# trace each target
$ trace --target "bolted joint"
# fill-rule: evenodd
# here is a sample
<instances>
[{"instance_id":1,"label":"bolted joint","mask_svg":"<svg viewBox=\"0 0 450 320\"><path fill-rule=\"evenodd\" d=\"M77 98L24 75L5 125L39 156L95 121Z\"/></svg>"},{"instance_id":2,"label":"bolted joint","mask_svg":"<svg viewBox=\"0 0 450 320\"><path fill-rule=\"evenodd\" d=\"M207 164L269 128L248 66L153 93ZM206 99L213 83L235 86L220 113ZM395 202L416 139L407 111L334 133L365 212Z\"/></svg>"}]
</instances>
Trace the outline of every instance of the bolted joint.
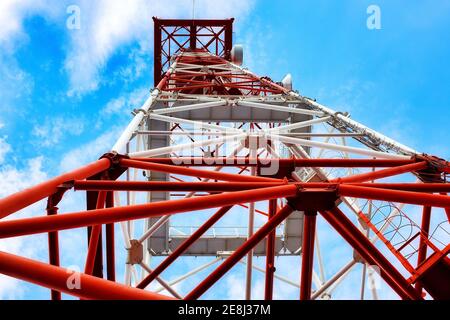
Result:
<instances>
[{"instance_id":1,"label":"bolted joint","mask_svg":"<svg viewBox=\"0 0 450 320\"><path fill-rule=\"evenodd\" d=\"M353 250L353 260L357 263L365 264L366 263L364 259L361 256L356 250Z\"/></svg>"},{"instance_id":2,"label":"bolted joint","mask_svg":"<svg viewBox=\"0 0 450 320\"><path fill-rule=\"evenodd\" d=\"M314 212L326 210L330 210L334 208L339 198L336 188L324 189L304 189L298 186L298 191L296 197L288 198L288 205L292 207L295 210L301 211L305 211L305 214L314 214Z\"/></svg>"},{"instance_id":3,"label":"bolted joint","mask_svg":"<svg viewBox=\"0 0 450 320\"><path fill-rule=\"evenodd\" d=\"M130 240L130 248L127 249L127 255L126 264L132 264L130 265L138 264L142 263L143 259L144 252L142 243L141 243L137 240L132 239L134 240Z\"/></svg>"},{"instance_id":4,"label":"bolted joint","mask_svg":"<svg viewBox=\"0 0 450 320\"><path fill-rule=\"evenodd\" d=\"M115 169L118 167L120 167L120 163L122 159L129 159L129 156L127 155L118 154L117 152L108 152L110 153L106 153L99 158L101 159L105 158L109 160L111 164L110 169Z\"/></svg>"},{"instance_id":5,"label":"bolted joint","mask_svg":"<svg viewBox=\"0 0 450 320\"><path fill-rule=\"evenodd\" d=\"M147 111L143 109L135 109L130 113L134 116L135 116L139 113L141 112L145 115L143 116L147 115Z\"/></svg>"},{"instance_id":6,"label":"bolted joint","mask_svg":"<svg viewBox=\"0 0 450 320\"><path fill-rule=\"evenodd\" d=\"M428 163L427 167L421 170L415 171L415 173L420 179L422 181L426 183L440 183L445 182L445 178L446 174L450 173L450 163L443 159L425 154L421 155L416 155L412 157L416 162L425 161Z\"/></svg>"},{"instance_id":7,"label":"bolted joint","mask_svg":"<svg viewBox=\"0 0 450 320\"><path fill-rule=\"evenodd\" d=\"M363 229L364 230L368 230L369 228L369 224L368 226L367 221L370 221L370 215L368 213L364 213L363 212L359 213L364 216L358 216L358 221L360 225Z\"/></svg>"},{"instance_id":8,"label":"bolted joint","mask_svg":"<svg viewBox=\"0 0 450 320\"><path fill-rule=\"evenodd\" d=\"M91 178L97 179L114 180L118 179L118 178L128 169L121 166L121 160L124 159L129 159L129 155L123 155L113 151L105 154L99 159L103 159L105 158L109 160L110 162L110 167L102 173L98 174Z\"/></svg>"},{"instance_id":9,"label":"bolted joint","mask_svg":"<svg viewBox=\"0 0 450 320\"><path fill-rule=\"evenodd\" d=\"M56 206L57 206L62 199L63 196L66 191L72 189L74 184L73 181L72 181L61 184L57 187L57 191L53 194L48 197L47 202L46 210L50 213L56 213L58 209Z\"/></svg>"},{"instance_id":10,"label":"bolted joint","mask_svg":"<svg viewBox=\"0 0 450 320\"><path fill-rule=\"evenodd\" d=\"M449 162L444 159L435 156L424 154L422 155L416 155L411 158L415 159L417 162L422 161L427 161L428 165L428 168L417 172L420 173L428 171L432 171L436 174L445 173L450 173L450 162Z\"/></svg>"}]
</instances>

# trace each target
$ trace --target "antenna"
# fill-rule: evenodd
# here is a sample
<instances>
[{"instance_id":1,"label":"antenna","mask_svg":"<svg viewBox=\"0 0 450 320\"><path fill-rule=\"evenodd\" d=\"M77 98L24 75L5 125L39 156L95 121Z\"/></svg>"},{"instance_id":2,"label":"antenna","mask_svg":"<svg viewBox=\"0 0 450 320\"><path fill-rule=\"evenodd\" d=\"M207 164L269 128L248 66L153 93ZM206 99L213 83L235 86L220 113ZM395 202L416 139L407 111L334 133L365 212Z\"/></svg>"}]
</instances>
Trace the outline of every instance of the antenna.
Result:
<instances>
[{"instance_id":1,"label":"antenna","mask_svg":"<svg viewBox=\"0 0 450 320\"><path fill-rule=\"evenodd\" d=\"M195 17L195 0L192 0L192 18L194 21Z\"/></svg>"}]
</instances>

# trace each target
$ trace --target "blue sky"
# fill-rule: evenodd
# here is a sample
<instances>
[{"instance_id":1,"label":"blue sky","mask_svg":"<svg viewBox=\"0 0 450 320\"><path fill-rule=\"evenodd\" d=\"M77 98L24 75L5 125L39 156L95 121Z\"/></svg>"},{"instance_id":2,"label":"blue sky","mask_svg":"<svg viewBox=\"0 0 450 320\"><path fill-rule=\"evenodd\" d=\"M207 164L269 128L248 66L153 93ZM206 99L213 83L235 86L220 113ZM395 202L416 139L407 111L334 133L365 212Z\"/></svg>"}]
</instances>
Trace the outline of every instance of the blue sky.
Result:
<instances>
[{"instance_id":1,"label":"blue sky","mask_svg":"<svg viewBox=\"0 0 450 320\"><path fill-rule=\"evenodd\" d=\"M130 119L130 110L139 108L152 86L152 16L190 18L192 1L132 1L128 4L118 1L23 1L0 0L0 18L3 22L0 31L0 179L0 196L4 196L24 187L96 159L109 148ZM294 86L302 94L340 111L349 111L353 118L415 149L449 159L450 149L448 144L450 111L450 59L450 0L407 1L356 0L338 1L321 0L283 1L197 1L197 17L235 17L235 42L244 44L244 64L257 74L267 75L278 82L288 71L293 75ZM47 291L3 279L6 283L0 291L0 298L47 298ZM0 244L0 249L20 253L42 259L45 247L33 253L23 241ZM367 8L371 3L381 7L381 30L369 30L366 26ZM81 8L81 30L69 30L66 26L67 8L72 3ZM24 215L37 213L42 207L37 206ZM67 207L72 208L77 205L74 199ZM74 258L66 263L78 263L79 259ZM73 234L74 239L80 239L80 234Z\"/></svg>"}]
</instances>

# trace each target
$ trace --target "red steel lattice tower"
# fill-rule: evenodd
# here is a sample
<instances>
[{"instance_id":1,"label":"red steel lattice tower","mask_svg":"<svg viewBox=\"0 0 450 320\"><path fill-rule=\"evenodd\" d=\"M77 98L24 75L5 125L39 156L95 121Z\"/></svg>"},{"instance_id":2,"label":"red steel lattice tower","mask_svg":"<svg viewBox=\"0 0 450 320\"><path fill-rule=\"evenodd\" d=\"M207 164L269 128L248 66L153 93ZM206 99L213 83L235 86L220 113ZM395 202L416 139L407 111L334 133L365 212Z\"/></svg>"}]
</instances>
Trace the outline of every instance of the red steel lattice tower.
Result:
<instances>
[{"instance_id":1,"label":"red steel lattice tower","mask_svg":"<svg viewBox=\"0 0 450 320\"><path fill-rule=\"evenodd\" d=\"M198 299L229 271L241 263L245 265L245 298L252 298L252 274L255 269L264 273L264 299L272 300L275 278L297 288L301 300L330 298L342 279L357 265L362 265L361 297L364 297L366 282L375 276L369 270L377 270L382 280L402 299L450 299L449 225L450 207L449 163L437 157L417 152L351 119L347 113L337 112L292 90L292 81L289 75L279 83L256 75L241 66L243 48L232 45L232 20L165 20L154 18L155 30L154 89L109 152L95 162L0 200L0 238L4 239L48 232L49 264L0 251L0 273L49 288L53 299L61 299L61 292L85 299ZM84 270L79 274L82 287L68 288L67 279L70 275L60 264L59 231L85 227L89 235ZM322 218L355 252L336 274L328 278L324 275L322 257L327 250L319 251L317 223ZM207 263L168 283L162 276L163 272L182 259L201 255L210 259ZM87 211L59 214L57 206L70 189L86 191ZM126 261L117 261L125 264L125 282L116 280L116 252L124 248L115 245L115 229L120 227L125 244ZM277 273L277 265L283 264L286 258L302 256L298 282ZM12 214L42 200L47 201L47 213L37 217L15 219ZM175 289L174 285L214 265L214 269L198 283L190 282L190 291L182 294ZM198 226L177 226L172 222L182 216L182 221L203 220ZM231 215L238 224L235 228L219 224ZM254 257L265 259L265 268L259 268L253 262ZM150 257L162 257L161 262L152 269ZM139 236L133 225L139 222L144 226ZM162 285L159 289L148 289L153 281ZM142 270L141 278L135 274L138 267Z\"/></svg>"}]
</instances>

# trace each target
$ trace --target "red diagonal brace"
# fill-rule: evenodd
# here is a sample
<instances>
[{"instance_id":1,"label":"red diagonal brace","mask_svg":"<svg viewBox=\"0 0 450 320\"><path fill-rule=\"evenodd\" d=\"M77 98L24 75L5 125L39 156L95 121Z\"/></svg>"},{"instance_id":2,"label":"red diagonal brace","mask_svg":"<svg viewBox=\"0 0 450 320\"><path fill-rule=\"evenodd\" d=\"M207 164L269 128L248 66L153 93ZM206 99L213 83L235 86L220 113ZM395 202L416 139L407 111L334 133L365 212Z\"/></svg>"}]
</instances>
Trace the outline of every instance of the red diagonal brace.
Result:
<instances>
[{"instance_id":1,"label":"red diagonal brace","mask_svg":"<svg viewBox=\"0 0 450 320\"><path fill-rule=\"evenodd\" d=\"M0 273L38 285L84 299L109 300L156 300L173 299L173 298L143 290L130 287L81 273L73 273L66 269L10 254L0 251ZM71 282L71 277L79 277L79 287L75 286L71 289L67 284Z\"/></svg>"},{"instance_id":2,"label":"red diagonal brace","mask_svg":"<svg viewBox=\"0 0 450 320\"><path fill-rule=\"evenodd\" d=\"M157 277L175 260L193 244L197 240L211 227L231 209L231 206L220 208L212 217L211 217L187 239L177 247L177 249L172 253L163 261L144 279L137 285L137 288L145 289L153 280Z\"/></svg>"},{"instance_id":3,"label":"red diagonal brace","mask_svg":"<svg viewBox=\"0 0 450 320\"><path fill-rule=\"evenodd\" d=\"M317 211L313 210L306 210L304 216L303 238L302 245L302 262L301 269L300 292L300 300L311 300L311 291L313 270L314 250L315 231L316 225L316 221Z\"/></svg>"},{"instance_id":4,"label":"red diagonal brace","mask_svg":"<svg viewBox=\"0 0 450 320\"><path fill-rule=\"evenodd\" d=\"M391 168L364 173L336 179L330 180L330 182L351 183L372 181L375 180L392 176L410 172L418 171L424 169L428 167L428 162L424 161L405 165Z\"/></svg>"},{"instance_id":5,"label":"red diagonal brace","mask_svg":"<svg viewBox=\"0 0 450 320\"><path fill-rule=\"evenodd\" d=\"M58 191L58 186L69 181L83 179L94 175L109 168L111 163L109 159L104 158L85 166L42 183L9 196L0 200L0 219L9 215L10 214L22 209L51 195Z\"/></svg>"},{"instance_id":6,"label":"red diagonal brace","mask_svg":"<svg viewBox=\"0 0 450 320\"><path fill-rule=\"evenodd\" d=\"M120 163L122 166L129 167L174 174L179 174L189 176L205 178L217 180L229 181L244 182L279 182L283 180L277 179L260 177L256 176L246 176L235 174L204 170L187 168L173 165L162 164L147 162L126 159L122 159Z\"/></svg>"},{"instance_id":7,"label":"red diagonal brace","mask_svg":"<svg viewBox=\"0 0 450 320\"><path fill-rule=\"evenodd\" d=\"M92 275L94 269L94 265L96 257L97 249L101 231L102 225L100 224L92 227L90 235L89 240L88 252L86 260L85 268L84 272L89 275ZM98 195L96 209L101 209L104 207L107 193L105 191L101 191Z\"/></svg>"},{"instance_id":8,"label":"red diagonal brace","mask_svg":"<svg viewBox=\"0 0 450 320\"><path fill-rule=\"evenodd\" d=\"M158 217L162 215L170 215L183 212L200 210L238 204L244 202L255 202L284 197L292 197L296 195L299 189L294 185L288 185L275 187L235 192L184 199L156 202L146 204L95 210L84 212L69 213L61 215L29 218L5 221L0 223L0 238L5 238L73 228L84 227L92 225L110 223L152 217Z\"/></svg>"},{"instance_id":9,"label":"red diagonal brace","mask_svg":"<svg viewBox=\"0 0 450 320\"><path fill-rule=\"evenodd\" d=\"M444 207L442 208L450 207L450 197L442 195L434 195L425 193L404 191L377 188L363 187L343 184L338 186L338 192L340 196L344 196L377 200L397 202L421 205L429 206Z\"/></svg>"},{"instance_id":10,"label":"red diagonal brace","mask_svg":"<svg viewBox=\"0 0 450 320\"><path fill-rule=\"evenodd\" d=\"M353 224L338 207L331 210L319 211L325 219L358 253L367 263L378 266L380 269L381 276L402 299L407 299L418 300L422 299L420 295L401 274L383 255Z\"/></svg>"},{"instance_id":11,"label":"red diagonal brace","mask_svg":"<svg viewBox=\"0 0 450 320\"><path fill-rule=\"evenodd\" d=\"M265 300L272 300L273 296L273 284L275 268L275 258L274 260L275 254L275 250L276 230L272 230L267 237L266 254L266 263L265 286ZM277 200L269 200L269 209L268 211L269 213L268 217L270 221L276 213L277 207Z\"/></svg>"},{"instance_id":12,"label":"red diagonal brace","mask_svg":"<svg viewBox=\"0 0 450 320\"><path fill-rule=\"evenodd\" d=\"M286 205L271 219L265 224L251 237L243 244L215 270L195 288L185 297L185 300L192 300L197 299L213 285L218 280L237 263L253 248L293 212L293 207Z\"/></svg>"}]
</instances>

